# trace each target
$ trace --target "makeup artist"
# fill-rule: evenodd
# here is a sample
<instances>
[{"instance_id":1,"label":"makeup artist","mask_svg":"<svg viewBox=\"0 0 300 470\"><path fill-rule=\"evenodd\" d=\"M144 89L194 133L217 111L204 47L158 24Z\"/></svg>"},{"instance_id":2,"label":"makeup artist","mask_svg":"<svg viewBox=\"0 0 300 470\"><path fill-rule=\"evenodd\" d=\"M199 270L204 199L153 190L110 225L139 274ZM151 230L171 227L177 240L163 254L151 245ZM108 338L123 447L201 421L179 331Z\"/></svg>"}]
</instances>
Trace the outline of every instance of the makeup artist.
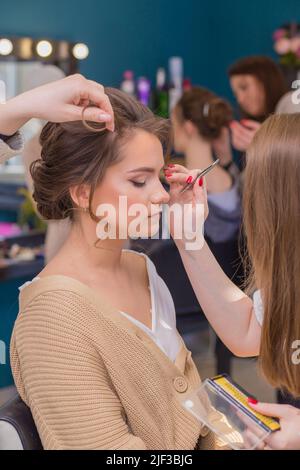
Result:
<instances>
[{"instance_id":1,"label":"makeup artist","mask_svg":"<svg viewBox=\"0 0 300 470\"><path fill-rule=\"evenodd\" d=\"M241 121L232 121L231 126L233 146L238 150L243 152L247 150L256 132L260 127L262 122L269 116L273 114L285 113L289 114L300 112L300 105L293 102L292 97L293 91L288 91L284 76L279 66L271 58L263 56L250 56L236 61L229 69L229 74L230 84L240 109Z\"/></svg>"}]
</instances>

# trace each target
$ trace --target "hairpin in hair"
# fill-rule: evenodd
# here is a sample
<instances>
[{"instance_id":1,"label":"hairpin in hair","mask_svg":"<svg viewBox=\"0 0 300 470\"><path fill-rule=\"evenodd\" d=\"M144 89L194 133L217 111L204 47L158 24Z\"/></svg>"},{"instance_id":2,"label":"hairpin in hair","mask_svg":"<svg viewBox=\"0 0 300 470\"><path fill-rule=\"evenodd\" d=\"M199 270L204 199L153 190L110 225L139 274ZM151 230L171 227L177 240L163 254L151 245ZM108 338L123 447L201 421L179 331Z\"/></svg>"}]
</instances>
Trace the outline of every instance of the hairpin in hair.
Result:
<instances>
[{"instance_id":1,"label":"hairpin in hair","mask_svg":"<svg viewBox=\"0 0 300 470\"><path fill-rule=\"evenodd\" d=\"M203 107L203 116L207 117L209 115L209 111L210 107L209 103L206 102Z\"/></svg>"}]
</instances>

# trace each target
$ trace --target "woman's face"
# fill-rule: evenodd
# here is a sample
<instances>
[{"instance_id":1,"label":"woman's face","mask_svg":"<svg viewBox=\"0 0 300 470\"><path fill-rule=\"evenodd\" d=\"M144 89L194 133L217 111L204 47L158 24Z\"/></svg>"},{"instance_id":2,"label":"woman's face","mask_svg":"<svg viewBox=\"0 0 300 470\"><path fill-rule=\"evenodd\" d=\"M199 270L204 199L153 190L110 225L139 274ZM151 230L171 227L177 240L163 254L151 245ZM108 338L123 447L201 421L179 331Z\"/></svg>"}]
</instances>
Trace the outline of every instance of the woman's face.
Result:
<instances>
[{"instance_id":1,"label":"woman's face","mask_svg":"<svg viewBox=\"0 0 300 470\"><path fill-rule=\"evenodd\" d=\"M255 76L251 75L235 75L230 78L230 84L237 101L241 108L244 112L251 116L256 117L263 115L265 111L265 93L264 88L262 84Z\"/></svg>"},{"instance_id":2,"label":"woman's face","mask_svg":"<svg viewBox=\"0 0 300 470\"><path fill-rule=\"evenodd\" d=\"M109 204L115 209L117 217L116 226L117 230L117 234L126 227L135 219L137 215L142 214L140 219L142 222L142 236L152 236L158 232L160 218L163 204L169 203L169 195L162 185L159 178L160 172L164 164L164 159L162 146L158 138L152 134L138 129L129 140L123 145L121 150L123 158L119 162L108 168L101 183L95 192L93 200L93 209L95 214L98 206L103 203ZM126 212L134 204L138 204L143 212L131 213ZM121 206L120 203L120 196L123 196ZM127 230L126 235L133 236ZM121 216L123 221L119 222Z\"/></svg>"}]
</instances>

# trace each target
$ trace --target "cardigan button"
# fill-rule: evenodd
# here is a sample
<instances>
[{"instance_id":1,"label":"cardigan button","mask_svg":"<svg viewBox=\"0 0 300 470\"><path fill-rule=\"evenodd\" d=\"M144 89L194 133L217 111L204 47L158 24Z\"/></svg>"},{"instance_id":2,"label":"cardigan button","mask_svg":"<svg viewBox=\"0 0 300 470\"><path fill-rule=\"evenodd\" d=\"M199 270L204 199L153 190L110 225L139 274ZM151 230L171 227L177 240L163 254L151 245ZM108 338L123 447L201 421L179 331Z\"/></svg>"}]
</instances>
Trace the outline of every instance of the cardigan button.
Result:
<instances>
[{"instance_id":1,"label":"cardigan button","mask_svg":"<svg viewBox=\"0 0 300 470\"><path fill-rule=\"evenodd\" d=\"M188 388L188 384L186 380L182 377L176 377L173 382L175 390L180 393L185 393Z\"/></svg>"},{"instance_id":2,"label":"cardigan button","mask_svg":"<svg viewBox=\"0 0 300 470\"><path fill-rule=\"evenodd\" d=\"M210 430L207 426L203 425L203 427L201 429L200 433L201 437L205 437L209 434Z\"/></svg>"}]
</instances>

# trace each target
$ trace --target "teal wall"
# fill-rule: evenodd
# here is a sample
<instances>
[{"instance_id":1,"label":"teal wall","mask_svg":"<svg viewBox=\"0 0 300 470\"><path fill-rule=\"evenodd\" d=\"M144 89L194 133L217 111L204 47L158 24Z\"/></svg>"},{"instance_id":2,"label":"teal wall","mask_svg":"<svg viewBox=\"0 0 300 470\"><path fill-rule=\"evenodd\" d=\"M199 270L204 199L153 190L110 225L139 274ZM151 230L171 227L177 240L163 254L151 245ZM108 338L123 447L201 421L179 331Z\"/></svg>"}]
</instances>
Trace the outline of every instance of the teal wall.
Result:
<instances>
[{"instance_id":1,"label":"teal wall","mask_svg":"<svg viewBox=\"0 0 300 470\"><path fill-rule=\"evenodd\" d=\"M221 94L229 96L229 86L225 75L228 65L238 57L251 54L265 54L272 55L272 31L283 23L292 20L300 20L300 0L159 0L31 0L1 0L0 34L10 34L40 36L86 42L90 48L90 57L82 63L81 71L89 77L109 85L118 86L123 70L131 67L139 75L146 75L153 79L156 68L161 64L166 65L168 57L172 55L180 55L184 57L186 74L192 78L194 82L211 88Z\"/></svg>"}]
</instances>

